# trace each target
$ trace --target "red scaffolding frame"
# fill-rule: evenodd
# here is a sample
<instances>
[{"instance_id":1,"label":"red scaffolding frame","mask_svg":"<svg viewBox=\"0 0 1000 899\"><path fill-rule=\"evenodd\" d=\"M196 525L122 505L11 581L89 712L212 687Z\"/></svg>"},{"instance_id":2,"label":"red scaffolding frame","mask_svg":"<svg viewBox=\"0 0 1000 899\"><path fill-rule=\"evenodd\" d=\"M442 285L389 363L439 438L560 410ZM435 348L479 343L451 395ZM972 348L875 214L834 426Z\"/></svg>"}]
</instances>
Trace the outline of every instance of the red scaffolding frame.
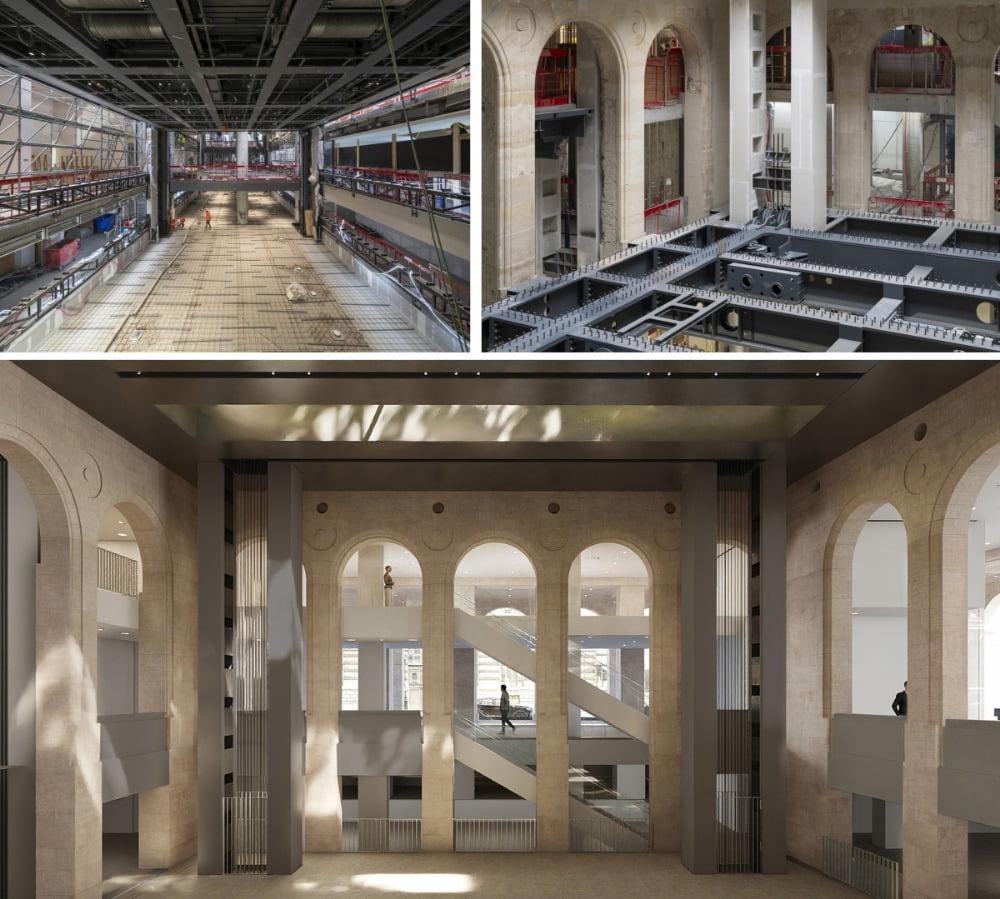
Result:
<instances>
[{"instance_id":1,"label":"red scaffolding frame","mask_svg":"<svg viewBox=\"0 0 1000 899\"><path fill-rule=\"evenodd\" d=\"M535 88L535 107L547 107L571 104L576 102L576 57L575 46L569 45L564 47L546 48L542 50L536 71Z\"/></svg>"}]
</instances>

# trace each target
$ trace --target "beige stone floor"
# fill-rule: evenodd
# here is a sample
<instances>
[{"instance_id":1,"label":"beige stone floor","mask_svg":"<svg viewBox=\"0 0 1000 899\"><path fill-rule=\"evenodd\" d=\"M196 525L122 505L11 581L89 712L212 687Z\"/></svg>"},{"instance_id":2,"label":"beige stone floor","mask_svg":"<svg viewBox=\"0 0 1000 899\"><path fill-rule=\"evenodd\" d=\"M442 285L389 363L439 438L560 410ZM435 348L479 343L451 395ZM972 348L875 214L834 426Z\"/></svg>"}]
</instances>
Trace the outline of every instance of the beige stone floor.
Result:
<instances>
[{"instance_id":1,"label":"beige stone floor","mask_svg":"<svg viewBox=\"0 0 1000 899\"><path fill-rule=\"evenodd\" d=\"M301 869L294 876L238 875L223 877L197 877L193 862L145 884L129 896L185 897L189 896L250 899L258 897L337 896L353 897L422 896L530 897L589 897L699 899L706 897L773 899L808 897L818 899L843 899L864 895L794 863L786 876L744 875L693 876L682 867L678 855L656 854L558 854L474 853L370 854L308 854Z\"/></svg>"},{"instance_id":2,"label":"beige stone floor","mask_svg":"<svg viewBox=\"0 0 1000 899\"><path fill-rule=\"evenodd\" d=\"M288 212L267 194L250 194L250 224L236 225L234 194L208 192L183 210L189 226L161 240L89 298L37 351L46 352L229 352L252 353L283 352L431 352L435 349L362 280L311 239L301 237L291 224ZM285 290L293 280L307 290L301 301L290 301ZM204 229L204 207L212 208L212 229Z\"/></svg>"}]
</instances>

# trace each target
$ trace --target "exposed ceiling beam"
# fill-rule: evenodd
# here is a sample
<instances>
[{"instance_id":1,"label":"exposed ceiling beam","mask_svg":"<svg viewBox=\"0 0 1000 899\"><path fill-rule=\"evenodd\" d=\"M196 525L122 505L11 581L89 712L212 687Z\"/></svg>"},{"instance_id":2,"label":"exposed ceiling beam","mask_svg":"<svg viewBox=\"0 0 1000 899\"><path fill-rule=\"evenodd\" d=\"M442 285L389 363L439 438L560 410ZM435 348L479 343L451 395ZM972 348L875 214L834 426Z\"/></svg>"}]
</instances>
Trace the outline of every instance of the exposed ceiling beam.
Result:
<instances>
[{"instance_id":1,"label":"exposed ceiling beam","mask_svg":"<svg viewBox=\"0 0 1000 899\"><path fill-rule=\"evenodd\" d=\"M162 66L130 66L125 70L129 76L172 78L190 78L189 71L174 66L164 65ZM222 66L200 66L199 71L206 76L259 76L265 74L266 66ZM288 68L284 74L291 75L325 76L354 72L355 66L350 65L332 65L328 66L304 65ZM46 66L45 72L57 76L93 76L102 74L101 70L93 66ZM398 68L401 74L411 74L425 71L426 66L402 65ZM390 65L374 66L369 71L376 74L390 74L393 70Z\"/></svg>"},{"instance_id":2,"label":"exposed ceiling beam","mask_svg":"<svg viewBox=\"0 0 1000 899\"><path fill-rule=\"evenodd\" d=\"M101 74L111 78L124 87L151 103L157 104L158 100L138 85L120 70L114 67L83 42L72 32L28 0L4 0L4 4L37 27L42 28L51 37L96 67ZM182 126L186 126L185 121L171 110L167 109L166 114Z\"/></svg>"},{"instance_id":3,"label":"exposed ceiling beam","mask_svg":"<svg viewBox=\"0 0 1000 899\"><path fill-rule=\"evenodd\" d=\"M393 46L397 53L414 39L425 35L427 31L456 11L469 8L468 0L441 0L392 35ZM389 57L389 49L387 40L383 40L364 60L300 107L297 116L291 116L278 124L278 128L285 127L293 118L299 118L309 109L322 102L342 88L347 82L355 80L361 74L371 72L385 59Z\"/></svg>"},{"instance_id":4,"label":"exposed ceiling beam","mask_svg":"<svg viewBox=\"0 0 1000 899\"><path fill-rule=\"evenodd\" d=\"M317 14L324 5L325 0L296 0L269 67L254 108L246 125L247 130L253 129L269 101L274 90L282 76L288 73L288 63L308 32Z\"/></svg>"},{"instance_id":5,"label":"exposed ceiling beam","mask_svg":"<svg viewBox=\"0 0 1000 899\"><path fill-rule=\"evenodd\" d=\"M192 81L208 113L218 129L222 131L222 121L207 82L188 32L186 23L175 0L149 0L151 7L159 20L185 71Z\"/></svg>"}]
</instances>

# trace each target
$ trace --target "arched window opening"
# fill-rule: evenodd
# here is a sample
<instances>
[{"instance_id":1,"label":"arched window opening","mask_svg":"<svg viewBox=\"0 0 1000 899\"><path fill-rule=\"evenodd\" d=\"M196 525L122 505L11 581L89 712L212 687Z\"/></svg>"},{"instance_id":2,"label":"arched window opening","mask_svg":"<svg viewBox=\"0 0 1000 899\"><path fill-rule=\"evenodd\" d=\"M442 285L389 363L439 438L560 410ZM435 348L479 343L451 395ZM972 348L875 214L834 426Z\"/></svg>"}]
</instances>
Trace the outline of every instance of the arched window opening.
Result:
<instances>
[{"instance_id":1,"label":"arched window opening","mask_svg":"<svg viewBox=\"0 0 1000 899\"><path fill-rule=\"evenodd\" d=\"M943 38L921 24L899 25L883 35L872 55L871 88L876 99L872 115L872 186L869 204L869 211L912 217L950 218L954 217L955 151L955 116L936 112L901 111L891 108L880 108L879 95L915 94L920 95L953 95L955 90L955 65L950 48ZM887 101L883 106L893 107L897 101Z\"/></svg>"},{"instance_id":2,"label":"arched window opening","mask_svg":"<svg viewBox=\"0 0 1000 899\"><path fill-rule=\"evenodd\" d=\"M902 690L907 677L907 538L904 524L897 510L889 503L874 510L860 533L854 550L852 568L852 710L854 714L889 715L894 695Z\"/></svg>"}]
</instances>

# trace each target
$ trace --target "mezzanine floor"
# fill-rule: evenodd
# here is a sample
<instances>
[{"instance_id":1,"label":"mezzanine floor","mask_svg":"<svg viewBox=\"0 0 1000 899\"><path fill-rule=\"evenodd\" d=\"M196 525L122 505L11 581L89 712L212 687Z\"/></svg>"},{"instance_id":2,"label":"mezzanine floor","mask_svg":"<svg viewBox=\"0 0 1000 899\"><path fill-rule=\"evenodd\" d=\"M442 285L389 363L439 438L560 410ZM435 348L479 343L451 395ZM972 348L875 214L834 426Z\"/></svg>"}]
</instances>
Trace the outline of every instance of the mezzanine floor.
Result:
<instances>
[{"instance_id":1,"label":"mezzanine floor","mask_svg":"<svg viewBox=\"0 0 1000 899\"><path fill-rule=\"evenodd\" d=\"M249 193L249 224L237 225L234 194L205 192L184 209L187 227L157 242L70 315L61 328L36 348L42 352L229 352L252 353L285 352L427 352L435 349L363 279L336 260L328 249L297 233L286 210L269 194ZM306 295L290 299L286 291L291 282L301 284ZM212 209L212 229L204 228L204 208Z\"/></svg>"}]
</instances>

